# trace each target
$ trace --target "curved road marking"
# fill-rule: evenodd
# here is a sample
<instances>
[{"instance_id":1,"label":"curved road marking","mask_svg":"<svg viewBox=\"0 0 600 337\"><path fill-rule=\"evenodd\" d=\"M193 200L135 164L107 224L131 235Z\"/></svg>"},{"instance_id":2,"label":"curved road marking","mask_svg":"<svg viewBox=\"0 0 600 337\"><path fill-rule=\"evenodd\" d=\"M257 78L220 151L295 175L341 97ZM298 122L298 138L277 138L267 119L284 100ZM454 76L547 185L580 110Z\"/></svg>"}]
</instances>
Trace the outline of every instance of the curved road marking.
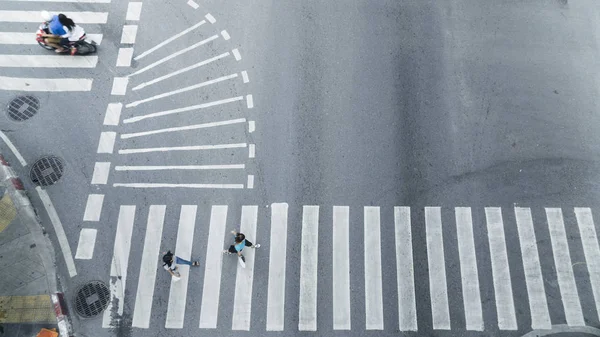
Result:
<instances>
[{"instance_id":1,"label":"curved road marking","mask_svg":"<svg viewBox=\"0 0 600 337\"><path fill-rule=\"evenodd\" d=\"M121 135L121 139L127 139L131 138L151 135L171 132L175 132L201 129L215 127L237 124L243 123L247 122L245 118L236 119L216 122L212 122L200 124L177 127L168 128L134 133L124 134Z\"/></svg>"},{"instance_id":2,"label":"curved road marking","mask_svg":"<svg viewBox=\"0 0 600 337\"><path fill-rule=\"evenodd\" d=\"M587 326L583 327L570 327L564 323L560 325L553 325L550 330L535 330L528 333L521 337L535 337L546 336L561 333L586 333L591 335L600 336L600 329L595 328Z\"/></svg>"},{"instance_id":3,"label":"curved road marking","mask_svg":"<svg viewBox=\"0 0 600 337\"><path fill-rule=\"evenodd\" d=\"M148 118L152 118L183 112L191 111L199 109L207 108L219 105L233 102L243 100L244 98L242 95L237 97L229 98L210 102L197 105L180 108L152 113L144 115L129 118L124 120L123 123L128 124L128 123L137 122Z\"/></svg>"},{"instance_id":4,"label":"curved road marking","mask_svg":"<svg viewBox=\"0 0 600 337\"><path fill-rule=\"evenodd\" d=\"M170 38L160 43L154 47L146 51L134 58L136 61L142 58L159 49L164 46L180 37L201 26L205 24L207 20L203 20L198 23L173 36Z\"/></svg>"},{"instance_id":5,"label":"curved road marking","mask_svg":"<svg viewBox=\"0 0 600 337\"><path fill-rule=\"evenodd\" d=\"M23 167L27 167L27 163L23 157L19 152L14 145L10 140L5 134L4 132L0 131L0 138L2 138L2 139L12 152L19 161Z\"/></svg>"}]
</instances>

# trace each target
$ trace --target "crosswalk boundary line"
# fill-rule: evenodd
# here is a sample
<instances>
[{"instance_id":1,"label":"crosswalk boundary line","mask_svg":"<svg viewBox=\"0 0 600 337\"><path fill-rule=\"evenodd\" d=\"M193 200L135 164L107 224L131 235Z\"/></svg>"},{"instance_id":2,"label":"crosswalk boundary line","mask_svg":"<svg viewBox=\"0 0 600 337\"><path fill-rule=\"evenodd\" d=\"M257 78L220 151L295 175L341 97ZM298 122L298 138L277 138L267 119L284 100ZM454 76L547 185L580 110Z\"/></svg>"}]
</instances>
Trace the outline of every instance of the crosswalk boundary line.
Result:
<instances>
[{"instance_id":1,"label":"crosswalk boundary line","mask_svg":"<svg viewBox=\"0 0 600 337\"><path fill-rule=\"evenodd\" d=\"M587 268L590 282L592 288L592 292L594 296L595 304L598 317L600 320L600 247L598 241L597 233L594 224L592 212L590 208L575 208L574 211L576 215L579 230Z\"/></svg>"},{"instance_id":2,"label":"crosswalk boundary line","mask_svg":"<svg viewBox=\"0 0 600 337\"><path fill-rule=\"evenodd\" d=\"M92 90L93 79L79 78L25 78L0 76L0 90L9 91L41 92L84 92Z\"/></svg>"},{"instance_id":3,"label":"crosswalk boundary line","mask_svg":"<svg viewBox=\"0 0 600 337\"><path fill-rule=\"evenodd\" d=\"M15 54L11 55L5 54L0 54L0 67L15 68L95 68L98 61L98 56L83 56L71 57L63 55L21 55Z\"/></svg>"},{"instance_id":4,"label":"crosswalk boundary line","mask_svg":"<svg viewBox=\"0 0 600 337\"><path fill-rule=\"evenodd\" d=\"M501 208L497 207L486 207L485 210L491 261L496 307L498 322L498 328L501 330L517 330L517 324L509 265L506 244Z\"/></svg>"},{"instance_id":5,"label":"crosswalk boundary line","mask_svg":"<svg viewBox=\"0 0 600 337\"><path fill-rule=\"evenodd\" d=\"M165 323L165 328L170 329L183 329L190 269L190 265L177 265L180 276L180 280L171 279L167 313ZM177 256L186 260L191 260L191 256L196 218L197 210L197 205L182 205L180 210L179 225L175 249L175 260Z\"/></svg>"},{"instance_id":6,"label":"crosswalk boundary line","mask_svg":"<svg viewBox=\"0 0 600 337\"><path fill-rule=\"evenodd\" d=\"M242 268L238 263L236 277L232 323L232 330L240 330L249 331L251 323L251 315L253 288L253 280L255 260L255 253L254 249L244 248L243 253L246 259L246 268ZM250 239L255 245L258 244L256 234L258 210L258 206L250 206L242 205L240 232L245 234L247 239Z\"/></svg>"},{"instance_id":7,"label":"crosswalk boundary line","mask_svg":"<svg viewBox=\"0 0 600 337\"><path fill-rule=\"evenodd\" d=\"M551 323L546 296L537 243L532 216L529 208L514 207L515 215L521 249L521 253L530 308L532 329L551 329Z\"/></svg>"},{"instance_id":8,"label":"crosswalk boundary line","mask_svg":"<svg viewBox=\"0 0 600 337\"><path fill-rule=\"evenodd\" d=\"M462 287L463 301L465 316L466 330L483 331L484 327L480 289L479 279L473 229L471 207L455 207L455 215L460 266Z\"/></svg>"},{"instance_id":9,"label":"crosswalk boundary line","mask_svg":"<svg viewBox=\"0 0 600 337\"><path fill-rule=\"evenodd\" d=\"M64 14L78 24L106 24L107 22L108 12L96 12L82 11L72 12L70 11L52 10L51 13L62 13ZM23 22L38 23L42 21L39 11L2 10L1 10L0 11L0 22Z\"/></svg>"},{"instance_id":10,"label":"crosswalk boundary line","mask_svg":"<svg viewBox=\"0 0 600 337\"><path fill-rule=\"evenodd\" d=\"M110 286L111 298L104 312L102 325L104 329L112 326L112 321L115 310L113 308L116 303L117 307L116 313L119 317L123 315L125 289L131 244L131 240L135 216L136 205L121 205L117 222L117 229L114 241L113 257L112 258L110 276Z\"/></svg>"},{"instance_id":11,"label":"crosswalk boundary line","mask_svg":"<svg viewBox=\"0 0 600 337\"><path fill-rule=\"evenodd\" d=\"M20 32L0 32L0 45L37 45L36 34L35 32L26 32L28 33ZM94 41L98 45L100 45L103 38L103 34L86 34L86 40L90 40Z\"/></svg>"},{"instance_id":12,"label":"crosswalk boundary line","mask_svg":"<svg viewBox=\"0 0 600 337\"><path fill-rule=\"evenodd\" d=\"M285 285L286 261L288 212L288 203L275 203L271 205L271 215L270 252L269 265L268 288L266 328L267 331L283 331L284 327Z\"/></svg>"},{"instance_id":13,"label":"crosswalk boundary line","mask_svg":"<svg viewBox=\"0 0 600 337\"><path fill-rule=\"evenodd\" d=\"M149 209L146 230L138 280L132 322L132 327L143 328L149 328L155 285L157 270L158 258L159 254L166 209L166 205L151 205Z\"/></svg>"},{"instance_id":14,"label":"crosswalk boundary line","mask_svg":"<svg viewBox=\"0 0 600 337\"><path fill-rule=\"evenodd\" d=\"M211 211L205 268L203 291L201 307L199 328L214 329L217 327L218 311L220 294L222 267L222 246L225 238L225 234L228 205L213 205Z\"/></svg>"},{"instance_id":15,"label":"crosswalk boundary line","mask_svg":"<svg viewBox=\"0 0 600 337\"><path fill-rule=\"evenodd\" d=\"M412 244L411 214L409 207L394 207L395 237L397 281L399 331L417 331L418 327L414 278L414 270Z\"/></svg>"},{"instance_id":16,"label":"crosswalk boundary line","mask_svg":"<svg viewBox=\"0 0 600 337\"><path fill-rule=\"evenodd\" d=\"M351 312L350 289L350 272L349 249L349 206L333 206L333 213L333 279L332 287L333 299L333 330L351 330Z\"/></svg>"},{"instance_id":17,"label":"crosswalk boundary line","mask_svg":"<svg viewBox=\"0 0 600 337\"><path fill-rule=\"evenodd\" d=\"M579 296L577 286L574 275L572 265L563 217L561 208L545 208L549 229L557 277L566 319L568 326L585 326L586 324L584 319Z\"/></svg>"},{"instance_id":18,"label":"crosswalk boundary line","mask_svg":"<svg viewBox=\"0 0 600 337\"><path fill-rule=\"evenodd\" d=\"M364 206L364 247L365 289L365 320L366 330L384 330L383 309L382 278L381 255L380 211L380 207L370 206Z\"/></svg>"},{"instance_id":19,"label":"crosswalk boundary line","mask_svg":"<svg viewBox=\"0 0 600 337\"><path fill-rule=\"evenodd\" d=\"M299 331L316 331L317 327L317 302L318 242L319 206L305 206L303 208L302 220L301 243L300 289L299 298L299 320L298 327Z\"/></svg>"},{"instance_id":20,"label":"crosswalk boundary line","mask_svg":"<svg viewBox=\"0 0 600 337\"><path fill-rule=\"evenodd\" d=\"M448 299L443 237L441 215L441 207L425 207L425 223L427 243L427 251L429 275L430 295L433 329L440 330L450 330L450 319Z\"/></svg>"}]
</instances>

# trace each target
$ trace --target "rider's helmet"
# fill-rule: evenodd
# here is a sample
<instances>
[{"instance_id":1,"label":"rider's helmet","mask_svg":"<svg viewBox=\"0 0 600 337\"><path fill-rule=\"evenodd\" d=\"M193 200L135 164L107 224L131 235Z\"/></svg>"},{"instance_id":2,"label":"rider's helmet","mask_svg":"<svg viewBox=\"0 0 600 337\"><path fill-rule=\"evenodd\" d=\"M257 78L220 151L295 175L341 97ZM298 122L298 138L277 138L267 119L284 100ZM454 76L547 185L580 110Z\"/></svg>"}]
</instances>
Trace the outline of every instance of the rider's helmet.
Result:
<instances>
[{"instance_id":1,"label":"rider's helmet","mask_svg":"<svg viewBox=\"0 0 600 337\"><path fill-rule=\"evenodd\" d=\"M42 19L46 22L48 22L52 21L53 16L47 11L43 10L45 11L41 11L41 15Z\"/></svg>"}]
</instances>

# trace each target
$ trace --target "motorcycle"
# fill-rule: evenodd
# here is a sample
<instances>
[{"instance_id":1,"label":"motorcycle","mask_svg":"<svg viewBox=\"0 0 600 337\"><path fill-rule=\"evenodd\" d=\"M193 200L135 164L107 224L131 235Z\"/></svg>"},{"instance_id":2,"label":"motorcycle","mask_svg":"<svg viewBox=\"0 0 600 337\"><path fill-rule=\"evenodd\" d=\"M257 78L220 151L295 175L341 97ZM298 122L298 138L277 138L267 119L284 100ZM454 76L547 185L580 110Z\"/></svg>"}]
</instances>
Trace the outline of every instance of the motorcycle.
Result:
<instances>
[{"instance_id":1,"label":"motorcycle","mask_svg":"<svg viewBox=\"0 0 600 337\"><path fill-rule=\"evenodd\" d=\"M93 41L90 42L86 41L86 33L77 41L71 41L69 47L59 54L83 55L87 55L93 53L97 51L96 43ZM36 39L39 45L43 48L47 50L55 50L56 48L45 43L44 39L43 34L50 34L48 23L45 22L40 25L36 35Z\"/></svg>"}]
</instances>

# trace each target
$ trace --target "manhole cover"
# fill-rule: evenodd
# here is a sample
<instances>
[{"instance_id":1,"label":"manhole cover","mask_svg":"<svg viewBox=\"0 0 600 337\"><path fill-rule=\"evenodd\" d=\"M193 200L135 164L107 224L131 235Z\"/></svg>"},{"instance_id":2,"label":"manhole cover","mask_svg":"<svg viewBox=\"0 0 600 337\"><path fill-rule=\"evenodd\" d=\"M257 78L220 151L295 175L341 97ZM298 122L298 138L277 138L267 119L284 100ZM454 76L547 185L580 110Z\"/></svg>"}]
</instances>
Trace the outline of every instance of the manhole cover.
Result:
<instances>
[{"instance_id":1,"label":"manhole cover","mask_svg":"<svg viewBox=\"0 0 600 337\"><path fill-rule=\"evenodd\" d=\"M106 308L110 299L110 292L108 287L103 282L95 281L86 284L80 288L77 292L75 300L75 308L78 314L83 317L86 318L94 317L102 313Z\"/></svg>"},{"instance_id":2,"label":"manhole cover","mask_svg":"<svg viewBox=\"0 0 600 337\"><path fill-rule=\"evenodd\" d=\"M64 169L64 165L61 159L57 157L53 156L48 156L40 159L33 164L30 170L30 178L34 184L41 186L47 186L51 185L55 183L62 177Z\"/></svg>"},{"instance_id":3,"label":"manhole cover","mask_svg":"<svg viewBox=\"0 0 600 337\"><path fill-rule=\"evenodd\" d=\"M17 121L24 121L34 116L38 112L39 106L39 101L36 97L32 96L20 96L10 101L8 108L8 115L12 120Z\"/></svg>"}]
</instances>

